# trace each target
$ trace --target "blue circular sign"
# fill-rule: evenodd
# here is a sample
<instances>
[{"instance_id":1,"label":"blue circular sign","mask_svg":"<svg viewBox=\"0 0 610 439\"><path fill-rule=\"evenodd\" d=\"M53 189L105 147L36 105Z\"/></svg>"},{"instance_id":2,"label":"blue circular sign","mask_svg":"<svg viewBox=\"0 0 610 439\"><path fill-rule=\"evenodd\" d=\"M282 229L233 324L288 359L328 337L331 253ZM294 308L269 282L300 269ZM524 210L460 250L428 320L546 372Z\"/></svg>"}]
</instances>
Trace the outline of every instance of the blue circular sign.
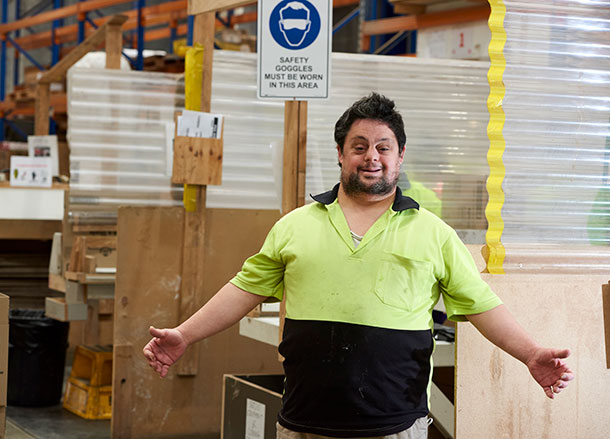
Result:
<instances>
[{"instance_id":1,"label":"blue circular sign","mask_svg":"<svg viewBox=\"0 0 610 439\"><path fill-rule=\"evenodd\" d=\"M305 48L312 44L320 33L321 19L316 7L306 0L283 0L277 4L271 13L269 21L269 28L272 36L279 45L290 50L297 50Z\"/></svg>"}]
</instances>

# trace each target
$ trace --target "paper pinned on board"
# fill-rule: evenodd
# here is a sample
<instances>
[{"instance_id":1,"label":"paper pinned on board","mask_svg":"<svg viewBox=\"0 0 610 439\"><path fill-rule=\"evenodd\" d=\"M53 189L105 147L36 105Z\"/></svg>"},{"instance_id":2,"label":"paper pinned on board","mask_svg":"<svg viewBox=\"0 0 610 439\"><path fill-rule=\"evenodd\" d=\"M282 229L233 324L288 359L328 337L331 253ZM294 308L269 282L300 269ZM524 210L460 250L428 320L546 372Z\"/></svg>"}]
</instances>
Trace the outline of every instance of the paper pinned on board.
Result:
<instances>
[{"instance_id":1,"label":"paper pinned on board","mask_svg":"<svg viewBox=\"0 0 610 439\"><path fill-rule=\"evenodd\" d=\"M184 110L181 116L178 116L177 121L178 126L177 131L178 136L192 137L211 138L221 139L222 133L223 115L209 113L186 110Z\"/></svg>"},{"instance_id":2,"label":"paper pinned on board","mask_svg":"<svg viewBox=\"0 0 610 439\"><path fill-rule=\"evenodd\" d=\"M32 135L27 136L28 146L28 155L31 157L49 157L51 160L52 169L51 171L53 176L59 176L59 165L58 142L57 135L42 135L38 136Z\"/></svg>"}]
</instances>

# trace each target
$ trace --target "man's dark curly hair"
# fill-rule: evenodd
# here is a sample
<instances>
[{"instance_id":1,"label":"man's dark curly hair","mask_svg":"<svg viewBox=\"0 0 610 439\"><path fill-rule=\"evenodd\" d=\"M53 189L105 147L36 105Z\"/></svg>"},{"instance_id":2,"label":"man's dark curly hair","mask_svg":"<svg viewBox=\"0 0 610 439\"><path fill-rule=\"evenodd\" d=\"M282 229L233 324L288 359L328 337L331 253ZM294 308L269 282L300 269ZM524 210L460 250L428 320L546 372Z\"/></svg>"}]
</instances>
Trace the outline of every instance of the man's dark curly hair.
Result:
<instances>
[{"instance_id":1,"label":"man's dark curly hair","mask_svg":"<svg viewBox=\"0 0 610 439\"><path fill-rule=\"evenodd\" d=\"M354 122L360 119L371 119L386 123L393 132L398 143L400 154L406 145L406 136L404 128L404 124L401 116L395 108L395 103L391 100L380 94L373 92L368 96L364 97L355 102L350 108L348 108L338 120L335 125L334 138L342 153L345 140L349 130Z\"/></svg>"}]
</instances>

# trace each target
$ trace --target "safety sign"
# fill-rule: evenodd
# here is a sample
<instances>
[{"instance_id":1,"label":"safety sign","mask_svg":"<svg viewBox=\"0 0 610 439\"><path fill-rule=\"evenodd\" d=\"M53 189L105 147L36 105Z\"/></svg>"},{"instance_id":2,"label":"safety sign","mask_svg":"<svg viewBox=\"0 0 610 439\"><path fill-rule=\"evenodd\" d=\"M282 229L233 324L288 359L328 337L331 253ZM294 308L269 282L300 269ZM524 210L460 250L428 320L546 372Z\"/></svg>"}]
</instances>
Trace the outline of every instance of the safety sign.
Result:
<instances>
[{"instance_id":1,"label":"safety sign","mask_svg":"<svg viewBox=\"0 0 610 439\"><path fill-rule=\"evenodd\" d=\"M330 75L330 59L332 48L332 0L258 0L258 98L303 99L324 99L329 97Z\"/></svg>"}]
</instances>

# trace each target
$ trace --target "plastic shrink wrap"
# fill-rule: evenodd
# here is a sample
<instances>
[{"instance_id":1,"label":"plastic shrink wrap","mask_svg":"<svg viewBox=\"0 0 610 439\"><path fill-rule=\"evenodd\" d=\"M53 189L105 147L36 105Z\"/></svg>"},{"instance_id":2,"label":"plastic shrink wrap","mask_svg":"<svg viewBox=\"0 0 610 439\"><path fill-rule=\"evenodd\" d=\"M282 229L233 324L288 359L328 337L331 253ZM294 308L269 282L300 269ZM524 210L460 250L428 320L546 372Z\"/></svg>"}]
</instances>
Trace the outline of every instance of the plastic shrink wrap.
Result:
<instances>
[{"instance_id":1,"label":"plastic shrink wrap","mask_svg":"<svg viewBox=\"0 0 610 439\"><path fill-rule=\"evenodd\" d=\"M503 54L506 65L502 79L506 91L501 103L505 119L502 132L506 146L502 158L505 171L503 184L504 202L501 211L503 230L501 238L506 254L503 263L504 272L610 273L610 183L608 177L610 158L609 120L610 114L610 10L608 2L539 1L505 2L506 12L503 22L506 38ZM492 68L501 62L501 58L494 57L490 48ZM497 38L502 29L492 27L492 39ZM493 2L492 14L497 13L502 2ZM492 132L503 127L489 125Z\"/></svg>"}]
</instances>

